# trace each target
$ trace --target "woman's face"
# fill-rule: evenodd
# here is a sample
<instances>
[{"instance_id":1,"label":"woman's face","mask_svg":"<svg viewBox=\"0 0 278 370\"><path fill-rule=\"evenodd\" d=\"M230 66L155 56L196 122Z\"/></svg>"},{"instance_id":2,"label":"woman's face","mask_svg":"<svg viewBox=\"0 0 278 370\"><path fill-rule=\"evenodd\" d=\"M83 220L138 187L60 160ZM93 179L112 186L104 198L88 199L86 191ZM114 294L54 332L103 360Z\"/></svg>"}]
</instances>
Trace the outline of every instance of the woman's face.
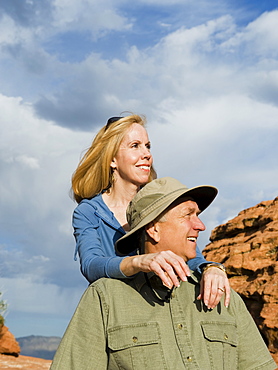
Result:
<instances>
[{"instance_id":1,"label":"woman's face","mask_svg":"<svg viewBox=\"0 0 278 370\"><path fill-rule=\"evenodd\" d=\"M147 183L150 173L151 166L154 161L150 152L150 143L147 132L144 127L139 124L135 123L129 129L125 135L121 143L117 153L110 166L114 169L114 174L116 178L116 181L121 181L134 184L138 187Z\"/></svg>"}]
</instances>

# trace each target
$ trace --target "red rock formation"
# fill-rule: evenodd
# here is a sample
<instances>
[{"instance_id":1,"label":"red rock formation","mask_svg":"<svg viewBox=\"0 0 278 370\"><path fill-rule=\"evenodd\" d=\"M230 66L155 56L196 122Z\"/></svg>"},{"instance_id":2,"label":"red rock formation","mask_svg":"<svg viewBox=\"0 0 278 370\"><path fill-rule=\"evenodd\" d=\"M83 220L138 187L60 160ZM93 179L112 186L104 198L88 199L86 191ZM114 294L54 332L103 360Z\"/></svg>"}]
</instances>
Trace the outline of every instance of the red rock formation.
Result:
<instances>
[{"instance_id":1,"label":"red rock formation","mask_svg":"<svg viewBox=\"0 0 278 370\"><path fill-rule=\"evenodd\" d=\"M278 252L278 197L272 201L264 201L253 207L240 212L238 216L224 224L217 227L212 231L210 241L212 242L206 246L203 252L208 260L220 262L225 264L230 282L232 288L240 294L254 319L274 359L278 362L278 266L277 262Z\"/></svg>"},{"instance_id":2,"label":"red rock formation","mask_svg":"<svg viewBox=\"0 0 278 370\"><path fill-rule=\"evenodd\" d=\"M50 367L52 361L43 359L24 356L19 355L20 351L20 347L12 334L11 334L6 326L0 326L0 369L2 370L6 369L13 370L23 369L34 370L44 370L42 369L48 370Z\"/></svg>"},{"instance_id":3,"label":"red rock formation","mask_svg":"<svg viewBox=\"0 0 278 370\"><path fill-rule=\"evenodd\" d=\"M7 369L12 370L16 370L20 369L25 370L49 370L52 361L36 358L25 356L20 356L16 357L4 355L0 355L0 369L2 370Z\"/></svg>"},{"instance_id":4,"label":"red rock formation","mask_svg":"<svg viewBox=\"0 0 278 370\"><path fill-rule=\"evenodd\" d=\"M0 354L7 354L15 356L18 356L20 352L20 347L13 334L11 334L6 326L1 326L0 329Z\"/></svg>"}]
</instances>

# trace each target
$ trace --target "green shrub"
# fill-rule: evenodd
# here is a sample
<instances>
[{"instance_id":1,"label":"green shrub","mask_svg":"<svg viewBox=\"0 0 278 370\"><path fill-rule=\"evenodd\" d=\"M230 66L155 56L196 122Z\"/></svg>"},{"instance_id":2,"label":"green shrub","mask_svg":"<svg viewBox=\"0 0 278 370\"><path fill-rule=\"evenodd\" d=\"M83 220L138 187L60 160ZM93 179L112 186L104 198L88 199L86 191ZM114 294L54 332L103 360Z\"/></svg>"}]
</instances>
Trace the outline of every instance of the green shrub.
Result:
<instances>
[{"instance_id":1,"label":"green shrub","mask_svg":"<svg viewBox=\"0 0 278 370\"><path fill-rule=\"evenodd\" d=\"M0 300L0 327L4 325L4 319L2 315L1 314L5 312L7 307L7 306L6 302L1 299ZM2 294L0 291L0 299L2 295Z\"/></svg>"}]
</instances>

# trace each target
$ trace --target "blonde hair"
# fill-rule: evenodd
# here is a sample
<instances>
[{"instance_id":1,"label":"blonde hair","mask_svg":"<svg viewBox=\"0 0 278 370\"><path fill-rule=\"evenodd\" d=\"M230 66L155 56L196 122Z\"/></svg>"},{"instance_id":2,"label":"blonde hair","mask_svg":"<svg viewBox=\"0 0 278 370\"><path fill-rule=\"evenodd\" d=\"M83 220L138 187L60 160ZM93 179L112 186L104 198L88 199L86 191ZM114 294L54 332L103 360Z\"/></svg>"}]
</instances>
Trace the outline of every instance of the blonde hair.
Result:
<instances>
[{"instance_id":1,"label":"blonde hair","mask_svg":"<svg viewBox=\"0 0 278 370\"><path fill-rule=\"evenodd\" d=\"M94 139L90 147L84 155L72 177L72 190L73 196L76 202L80 203L82 199L88 199L100 193L101 191L109 189L113 184L113 171L110 165L117 153L120 145L128 129L135 123L139 124L145 127L146 123L145 117L133 113L132 115L120 118L120 119L102 127ZM156 175L154 168L152 166L148 182L154 179Z\"/></svg>"}]
</instances>

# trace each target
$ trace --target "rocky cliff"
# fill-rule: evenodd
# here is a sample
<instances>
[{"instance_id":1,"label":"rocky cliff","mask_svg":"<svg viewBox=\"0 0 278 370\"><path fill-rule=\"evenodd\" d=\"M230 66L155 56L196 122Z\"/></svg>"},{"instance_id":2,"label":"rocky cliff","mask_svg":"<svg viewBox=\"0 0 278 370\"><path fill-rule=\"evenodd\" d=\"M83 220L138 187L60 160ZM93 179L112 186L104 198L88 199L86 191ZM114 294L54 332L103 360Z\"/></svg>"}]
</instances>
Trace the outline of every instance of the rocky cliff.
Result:
<instances>
[{"instance_id":1,"label":"rocky cliff","mask_svg":"<svg viewBox=\"0 0 278 370\"><path fill-rule=\"evenodd\" d=\"M51 364L51 360L47 360L40 358L19 355L21 349L18 343L13 335L6 326L0 324L0 369L19 370L17 369L28 370L48 370ZM38 343L33 343L36 350L40 344L42 347L42 340L38 340ZM55 341L51 348L58 345ZM48 350L49 348L49 343L45 343ZM57 337L57 341L61 340ZM48 337L44 340L47 341ZM31 338L36 338L35 336ZM40 339L43 337L39 337Z\"/></svg>"},{"instance_id":2,"label":"rocky cliff","mask_svg":"<svg viewBox=\"0 0 278 370\"><path fill-rule=\"evenodd\" d=\"M0 369L3 370L49 370L51 363L51 361L42 359L25 356L20 355L17 357L6 355L4 355L0 354Z\"/></svg>"},{"instance_id":3,"label":"rocky cliff","mask_svg":"<svg viewBox=\"0 0 278 370\"><path fill-rule=\"evenodd\" d=\"M2 325L0 327L0 354L5 354L14 356L18 356L20 352L20 347L18 343L12 333L10 333L8 328L6 326Z\"/></svg>"},{"instance_id":4,"label":"rocky cliff","mask_svg":"<svg viewBox=\"0 0 278 370\"><path fill-rule=\"evenodd\" d=\"M224 224L217 227L212 231L210 239L211 243L206 246L203 252L208 260L220 262L225 264L230 282L232 288L239 293L258 326L261 333L274 359L278 362L278 266L277 262L278 252L278 197L272 201L264 201L253 207L240 212L238 216Z\"/></svg>"}]
</instances>

